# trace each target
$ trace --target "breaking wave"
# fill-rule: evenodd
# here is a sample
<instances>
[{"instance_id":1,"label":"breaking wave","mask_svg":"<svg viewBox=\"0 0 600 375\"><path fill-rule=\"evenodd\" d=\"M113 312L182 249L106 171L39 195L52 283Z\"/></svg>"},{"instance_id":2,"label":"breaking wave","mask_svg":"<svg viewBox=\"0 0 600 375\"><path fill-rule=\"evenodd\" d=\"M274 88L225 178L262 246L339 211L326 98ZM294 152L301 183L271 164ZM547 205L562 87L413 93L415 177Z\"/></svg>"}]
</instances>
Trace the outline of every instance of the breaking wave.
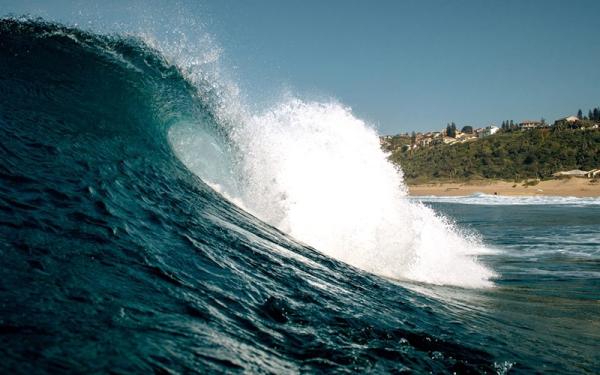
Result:
<instances>
[{"instance_id":1,"label":"breaking wave","mask_svg":"<svg viewBox=\"0 0 600 375\"><path fill-rule=\"evenodd\" d=\"M249 111L225 85L212 81L211 75L193 75L176 54L163 53L139 37L104 36L37 20L2 19L0 25L0 262L4 274L0 281L1 310L0 331L1 372L65 372L188 372L200 369L217 372L246 371L288 372L346 368L351 371L414 369L433 372L492 372L505 367L506 352L496 348L493 354L475 348L482 336L459 324L445 325L460 314L445 308L443 304L378 277L466 287L490 287L494 273L475 258L488 251L478 240L429 208L407 198L401 172L394 168L380 149L376 132L339 102L312 102L287 97L265 111Z\"/></svg>"}]
</instances>

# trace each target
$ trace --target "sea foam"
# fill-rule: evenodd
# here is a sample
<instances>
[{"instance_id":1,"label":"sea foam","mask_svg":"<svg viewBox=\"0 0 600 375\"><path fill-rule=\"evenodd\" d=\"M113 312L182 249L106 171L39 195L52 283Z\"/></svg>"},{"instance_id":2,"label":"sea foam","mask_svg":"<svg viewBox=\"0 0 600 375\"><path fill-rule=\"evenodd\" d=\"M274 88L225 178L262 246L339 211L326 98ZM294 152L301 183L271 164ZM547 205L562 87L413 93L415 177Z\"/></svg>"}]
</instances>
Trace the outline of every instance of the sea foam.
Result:
<instances>
[{"instance_id":1,"label":"sea foam","mask_svg":"<svg viewBox=\"0 0 600 375\"><path fill-rule=\"evenodd\" d=\"M266 109L250 110L235 81L229 78L219 62L220 48L212 42L188 45L187 41L170 44L152 43L153 47L165 52L165 56L180 68L192 83L205 87L208 80L211 90L199 90L200 97L212 103L215 120L226 136L221 138L193 121L180 123L170 128L169 137L174 151L187 167L223 196L243 209L327 255L369 272L387 277L428 283L469 287L490 287L496 274L477 260L477 256L490 252L475 235L464 232L448 220L419 202L408 198L401 170L392 164L380 147L379 138L374 128L354 115L351 109L333 100L322 102L300 100L290 95L283 95L280 101ZM189 55L217 57L196 59Z\"/></svg>"},{"instance_id":2,"label":"sea foam","mask_svg":"<svg viewBox=\"0 0 600 375\"><path fill-rule=\"evenodd\" d=\"M481 193L476 193L466 196L420 196L412 197L412 199L429 203L449 203L460 204L483 205L499 205L503 206L520 205L546 205L569 206L583 207L588 206L595 206L600 205L600 198L596 197L549 196L542 195L526 196L511 196L493 195Z\"/></svg>"},{"instance_id":3,"label":"sea foam","mask_svg":"<svg viewBox=\"0 0 600 375\"><path fill-rule=\"evenodd\" d=\"M390 278L466 287L490 287L495 273L476 260L477 255L489 252L475 236L463 233L448 220L427 207L408 198L401 171L389 162L380 147L379 138L375 130L352 113L351 109L336 102L309 102L290 98L260 113L245 115L242 121L227 129L236 153L229 177L206 166L205 151L196 146L206 143L206 133L173 129L170 136L175 151L189 168L231 200L263 220L327 255L369 272Z\"/></svg>"}]
</instances>

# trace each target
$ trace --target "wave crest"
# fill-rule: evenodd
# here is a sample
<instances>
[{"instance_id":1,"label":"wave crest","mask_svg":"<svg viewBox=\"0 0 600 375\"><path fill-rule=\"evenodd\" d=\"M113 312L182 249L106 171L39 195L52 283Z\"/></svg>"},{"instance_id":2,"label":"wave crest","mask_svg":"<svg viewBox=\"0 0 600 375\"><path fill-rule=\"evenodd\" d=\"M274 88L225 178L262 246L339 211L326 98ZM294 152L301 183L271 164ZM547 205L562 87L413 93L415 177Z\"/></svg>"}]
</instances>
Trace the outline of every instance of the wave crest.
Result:
<instances>
[{"instance_id":1,"label":"wave crest","mask_svg":"<svg viewBox=\"0 0 600 375\"><path fill-rule=\"evenodd\" d=\"M447 220L425 206L409 201L400 171L388 161L380 147L378 135L373 128L353 115L351 109L335 102L307 102L297 99L288 99L264 112L246 116L245 120L228 131L238 153L232 170L235 175L225 178L208 174L191 161L203 158L196 149L181 147L175 149L188 166L206 180L216 182L226 196L263 220L328 255L366 271L390 278L469 287L490 287L494 273L476 260L475 255L490 252L482 246L475 236L464 234ZM193 139L188 132L186 140Z\"/></svg>"}]
</instances>

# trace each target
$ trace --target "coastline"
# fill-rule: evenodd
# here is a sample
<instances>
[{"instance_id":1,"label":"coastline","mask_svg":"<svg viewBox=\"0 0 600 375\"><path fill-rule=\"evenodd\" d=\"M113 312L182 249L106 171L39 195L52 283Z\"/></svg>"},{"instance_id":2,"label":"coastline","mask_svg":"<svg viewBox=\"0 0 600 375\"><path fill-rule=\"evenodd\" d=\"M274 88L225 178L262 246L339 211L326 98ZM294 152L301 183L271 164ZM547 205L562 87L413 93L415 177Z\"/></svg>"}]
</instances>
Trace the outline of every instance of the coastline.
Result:
<instances>
[{"instance_id":1,"label":"coastline","mask_svg":"<svg viewBox=\"0 0 600 375\"><path fill-rule=\"evenodd\" d=\"M566 179L556 179L537 182L535 185L529 184L495 180L481 180L461 182L448 182L420 184L408 184L409 195L414 196L465 196L477 193L481 193L493 195L516 196L562 196L585 197L600 197L600 182L591 180L586 178L570 178Z\"/></svg>"}]
</instances>

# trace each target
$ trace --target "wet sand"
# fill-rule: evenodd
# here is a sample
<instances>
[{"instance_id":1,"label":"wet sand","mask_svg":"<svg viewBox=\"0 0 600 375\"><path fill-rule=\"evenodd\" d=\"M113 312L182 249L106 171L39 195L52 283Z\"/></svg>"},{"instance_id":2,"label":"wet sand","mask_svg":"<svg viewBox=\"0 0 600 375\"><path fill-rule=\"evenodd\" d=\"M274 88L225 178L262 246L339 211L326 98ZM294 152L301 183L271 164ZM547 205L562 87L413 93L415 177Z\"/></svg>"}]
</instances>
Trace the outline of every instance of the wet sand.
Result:
<instances>
[{"instance_id":1,"label":"wet sand","mask_svg":"<svg viewBox=\"0 0 600 375\"><path fill-rule=\"evenodd\" d=\"M425 196L429 195L440 196L457 196L470 195L474 193L479 193L516 196L528 196L537 195L560 196L593 197L600 196L600 181L595 181L584 178L572 178L568 179L558 179L538 182L536 185L528 185L523 182L518 183L512 182L492 180L482 180L457 183L435 183L427 184L409 185L409 194L416 196Z\"/></svg>"}]
</instances>

